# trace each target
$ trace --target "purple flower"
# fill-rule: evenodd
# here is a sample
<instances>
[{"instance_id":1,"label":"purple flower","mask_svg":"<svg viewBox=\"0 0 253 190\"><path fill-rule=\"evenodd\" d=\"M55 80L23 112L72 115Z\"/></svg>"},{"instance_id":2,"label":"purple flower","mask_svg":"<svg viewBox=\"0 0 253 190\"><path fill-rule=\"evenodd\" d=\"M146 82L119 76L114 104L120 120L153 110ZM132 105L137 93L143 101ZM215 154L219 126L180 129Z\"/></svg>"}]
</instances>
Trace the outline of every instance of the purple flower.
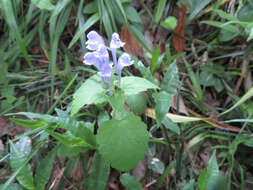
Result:
<instances>
[{"instance_id":1,"label":"purple flower","mask_svg":"<svg viewBox=\"0 0 253 190\"><path fill-rule=\"evenodd\" d=\"M112 37L110 44L110 48L112 53L113 60L114 66L115 64L115 70L117 67L117 60L116 53L116 49L124 46L125 43L120 40L119 35L118 33L114 33L113 32Z\"/></svg>"},{"instance_id":2,"label":"purple flower","mask_svg":"<svg viewBox=\"0 0 253 190\"><path fill-rule=\"evenodd\" d=\"M132 62L130 57L127 53L123 53L119 58L118 60L118 64L116 68L115 66L115 71L118 76L118 88L120 88L121 73L122 69L126 66L129 66L133 64L133 60Z\"/></svg>"},{"instance_id":3,"label":"purple flower","mask_svg":"<svg viewBox=\"0 0 253 190\"><path fill-rule=\"evenodd\" d=\"M113 32L112 37L110 44L110 48L116 48L114 49L118 48L123 47L125 43L120 40L119 35L118 33L114 33Z\"/></svg>"},{"instance_id":4,"label":"purple flower","mask_svg":"<svg viewBox=\"0 0 253 190\"><path fill-rule=\"evenodd\" d=\"M106 87L106 83L109 83L110 89L110 95L112 95L112 69L110 65L109 64L109 56L108 52L106 48L103 44L99 44L96 51L86 53L84 57L84 64L89 65L93 65L97 68L99 72L98 73L100 76L102 80L102 83L104 88Z\"/></svg>"},{"instance_id":5,"label":"purple flower","mask_svg":"<svg viewBox=\"0 0 253 190\"><path fill-rule=\"evenodd\" d=\"M98 73L102 80L103 87L106 87L106 83L109 83L110 91L110 95L112 95L112 74L113 76L112 68L109 63L109 55L107 49L107 48L104 43L103 39L97 32L93 31L92 31L88 33L87 37L88 39L86 43L87 45L87 49L92 50L92 52L89 52L84 55L84 64L88 65L92 65L96 67L99 72ZM130 58L130 56L126 53L122 54L117 61L116 53L116 49L119 48L123 47L125 43L120 40L119 35L118 33L114 33L111 40L110 44L110 48L112 52L113 62L115 66L115 71L118 76L118 87L120 88L121 73L122 69L126 66L132 65L133 63Z\"/></svg>"},{"instance_id":6,"label":"purple flower","mask_svg":"<svg viewBox=\"0 0 253 190\"><path fill-rule=\"evenodd\" d=\"M88 40L86 42L87 46L85 47L90 50L97 51L99 47L100 44L104 45L104 42L102 37L95 31L90 31L87 35Z\"/></svg>"}]
</instances>

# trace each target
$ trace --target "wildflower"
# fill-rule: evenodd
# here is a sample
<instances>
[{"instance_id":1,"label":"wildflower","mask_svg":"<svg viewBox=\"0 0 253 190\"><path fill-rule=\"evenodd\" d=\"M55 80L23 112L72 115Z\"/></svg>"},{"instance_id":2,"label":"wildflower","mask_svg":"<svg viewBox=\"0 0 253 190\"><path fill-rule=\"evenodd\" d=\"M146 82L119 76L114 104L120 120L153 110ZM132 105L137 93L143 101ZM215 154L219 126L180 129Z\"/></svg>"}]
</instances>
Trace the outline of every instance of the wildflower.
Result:
<instances>
[{"instance_id":1,"label":"wildflower","mask_svg":"<svg viewBox=\"0 0 253 190\"><path fill-rule=\"evenodd\" d=\"M117 73L118 77L118 87L120 88L121 73L122 69L126 66L129 66L133 64L133 61L131 61L130 57L127 53L123 53L119 58L118 60L118 64L116 68L115 66L115 72Z\"/></svg>"},{"instance_id":2,"label":"wildflower","mask_svg":"<svg viewBox=\"0 0 253 190\"><path fill-rule=\"evenodd\" d=\"M112 68L109 63L109 55L107 49L107 48L104 43L103 39L97 32L93 31L92 31L88 33L87 37L88 39L86 43L88 49L93 51L89 52L84 55L84 64L88 65L92 65L96 67L98 70L98 75L101 77L102 81L103 87L106 87L106 83L109 83L110 91L110 95L112 95L112 74L113 76ZM120 87L121 73L122 69L126 66L132 65L133 63L131 60L129 55L125 53L121 55L117 61L116 53L116 49L124 46L125 43L120 40L119 35L120 34L115 33L112 35L112 39L110 43L110 48L112 53L113 61L113 62L115 66L115 71L118 76L118 87Z\"/></svg>"},{"instance_id":3,"label":"wildflower","mask_svg":"<svg viewBox=\"0 0 253 190\"><path fill-rule=\"evenodd\" d=\"M104 45L104 43L103 39L97 32L93 31L89 32L87 36L88 40L86 42L87 45L86 48L93 51L97 51L99 47L100 44Z\"/></svg>"},{"instance_id":4,"label":"wildflower","mask_svg":"<svg viewBox=\"0 0 253 190\"><path fill-rule=\"evenodd\" d=\"M84 64L89 65L93 65L97 68L99 72L98 73L101 78L104 89L106 87L106 83L109 83L110 93L111 96L112 94L112 69L110 65L109 64L109 55L103 40L101 36L96 33L95 31L90 31L87 36L88 40L86 43L87 45L87 49L94 50L93 52L89 52L85 54L84 59Z\"/></svg>"}]
</instances>

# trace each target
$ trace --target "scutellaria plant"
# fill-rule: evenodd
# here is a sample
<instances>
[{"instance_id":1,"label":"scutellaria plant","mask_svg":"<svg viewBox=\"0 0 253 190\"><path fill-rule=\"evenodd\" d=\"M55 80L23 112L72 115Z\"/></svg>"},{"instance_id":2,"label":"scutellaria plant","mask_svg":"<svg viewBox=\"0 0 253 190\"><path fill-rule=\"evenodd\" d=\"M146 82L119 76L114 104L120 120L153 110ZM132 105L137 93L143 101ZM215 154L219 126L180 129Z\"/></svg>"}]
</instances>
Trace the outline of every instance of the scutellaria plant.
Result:
<instances>
[{"instance_id":1,"label":"scutellaria plant","mask_svg":"<svg viewBox=\"0 0 253 190\"><path fill-rule=\"evenodd\" d=\"M109 83L109 94L112 95L112 86L113 72L112 65L110 65L110 61L109 54L107 50L108 49L110 49L112 53L113 63L115 70L115 72L118 76L118 88L120 88L121 74L122 69L126 66L129 66L133 64L133 62L130 57L127 53L123 53L118 59L116 53L117 49L123 47L125 43L121 41L118 33L113 33L109 48L106 47L103 38L95 31L90 31L87 35L88 41L87 39L86 46L87 49L92 51L93 52L89 52L84 55L84 64L88 65L92 65L96 67L99 71L98 74L101 78L102 82L104 88L106 88L106 84Z\"/></svg>"}]
</instances>

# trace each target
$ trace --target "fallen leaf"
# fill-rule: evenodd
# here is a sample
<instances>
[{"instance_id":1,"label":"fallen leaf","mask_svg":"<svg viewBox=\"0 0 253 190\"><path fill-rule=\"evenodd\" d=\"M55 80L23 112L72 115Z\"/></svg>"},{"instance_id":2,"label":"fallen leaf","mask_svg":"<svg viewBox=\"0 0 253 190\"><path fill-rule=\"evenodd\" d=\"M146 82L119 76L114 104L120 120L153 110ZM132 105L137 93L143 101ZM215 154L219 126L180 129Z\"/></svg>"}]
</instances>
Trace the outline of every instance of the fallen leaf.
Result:
<instances>
[{"instance_id":1,"label":"fallen leaf","mask_svg":"<svg viewBox=\"0 0 253 190\"><path fill-rule=\"evenodd\" d=\"M178 102L177 98L179 97L179 108L178 112L181 113L186 114L184 115L189 115L185 105L183 99L181 95L175 94L173 97L171 107L176 110L177 110L177 100Z\"/></svg>"},{"instance_id":2,"label":"fallen leaf","mask_svg":"<svg viewBox=\"0 0 253 190\"><path fill-rule=\"evenodd\" d=\"M4 145L1 139L0 140L0 153L1 155L4 151Z\"/></svg>"},{"instance_id":3,"label":"fallen leaf","mask_svg":"<svg viewBox=\"0 0 253 190\"><path fill-rule=\"evenodd\" d=\"M187 8L186 4L182 4L180 9L178 10L180 11L173 11L177 13L175 15L178 21L177 27L175 28L173 37L172 42L173 40L173 45L177 53L183 52L185 44L184 35L184 29L186 21L186 16Z\"/></svg>"},{"instance_id":4,"label":"fallen leaf","mask_svg":"<svg viewBox=\"0 0 253 190\"><path fill-rule=\"evenodd\" d=\"M137 40L132 34L128 28L124 25L123 26L121 30L120 37L123 42L125 42L125 45L123 47L124 51L138 58L140 58L144 57L144 52L141 45Z\"/></svg>"},{"instance_id":5,"label":"fallen leaf","mask_svg":"<svg viewBox=\"0 0 253 190\"><path fill-rule=\"evenodd\" d=\"M137 166L137 167L132 170L132 174L135 178L139 180L142 179L145 175L147 167L146 164L146 160L144 159L142 160L140 160Z\"/></svg>"}]
</instances>

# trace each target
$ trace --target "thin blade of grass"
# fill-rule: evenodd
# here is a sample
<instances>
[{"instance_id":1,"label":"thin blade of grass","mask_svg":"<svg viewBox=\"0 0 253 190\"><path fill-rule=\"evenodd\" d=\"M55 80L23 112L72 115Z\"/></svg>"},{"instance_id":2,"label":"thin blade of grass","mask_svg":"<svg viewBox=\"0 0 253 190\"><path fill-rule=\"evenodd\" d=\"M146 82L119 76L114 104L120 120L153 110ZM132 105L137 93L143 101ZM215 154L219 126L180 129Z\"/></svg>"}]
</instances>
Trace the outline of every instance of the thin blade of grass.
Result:
<instances>
[{"instance_id":1,"label":"thin blade of grass","mask_svg":"<svg viewBox=\"0 0 253 190\"><path fill-rule=\"evenodd\" d=\"M75 35L71 41L68 47L70 49L77 41L85 32L88 29L98 21L99 21L100 18L98 13L93 14L86 22L85 22Z\"/></svg>"},{"instance_id":2,"label":"thin blade of grass","mask_svg":"<svg viewBox=\"0 0 253 190\"><path fill-rule=\"evenodd\" d=\"M26 48L25 43L22 37L17 24L13 9L12 4L10 0L3 0L1 1L0 2L1 6L4 13L7 24L8 24L11 31L13 33L19 47L24 56L24 57L28 64L31 69L33 70L33 66L32 64Z\"/></svg>"},{"instance_id":3,"label":"thin blade of grass","mask_svg":"<svg viewBox=\"0 0 253 190\"><path fill-rule=\"evenodd\" d=\"M253 96L253 87L241 98L240 99L240 100L230 108L227 110L218 115L219 116L221 116L231 111L240 105Z\"/></svg>"}]
</instances>

